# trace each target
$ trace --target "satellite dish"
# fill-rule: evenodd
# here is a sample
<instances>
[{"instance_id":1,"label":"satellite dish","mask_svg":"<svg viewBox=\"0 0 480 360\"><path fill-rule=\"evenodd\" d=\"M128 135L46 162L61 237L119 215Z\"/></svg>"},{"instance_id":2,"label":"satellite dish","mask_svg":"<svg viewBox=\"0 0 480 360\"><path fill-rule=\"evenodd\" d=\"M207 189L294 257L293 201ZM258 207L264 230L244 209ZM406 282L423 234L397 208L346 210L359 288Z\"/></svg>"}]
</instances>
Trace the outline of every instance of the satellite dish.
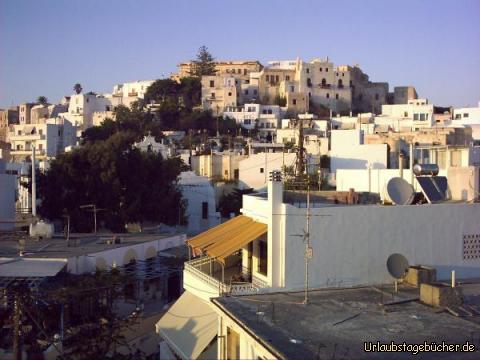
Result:
<instances>
[{"instance_id":1,"label":"satellite dish","mask_svg":"<svg viewBox=\"0 0 480 360\"><path fill-rule=\"evenodd\" d=\"M390 255L388 259L387 258L386 266L388 271L390 275L396 279L400 279L404 277L409 267L409 265L408 261L403 255L396 253L391 255Z\"/></svg>"},{"instance_id":2,"label":"satellite dish","mask_svg":"<svg viewBox=\"0 0 480 360\"><path fill-rule=\"evenodd\" d=\"M415 192L413 186L406 181L402 178L398 177L393 177L395 178L390 179L387 185L387 192L389 197L394 204L399 205L410 205L415 197Z\"/></svg>"}]
</instances>

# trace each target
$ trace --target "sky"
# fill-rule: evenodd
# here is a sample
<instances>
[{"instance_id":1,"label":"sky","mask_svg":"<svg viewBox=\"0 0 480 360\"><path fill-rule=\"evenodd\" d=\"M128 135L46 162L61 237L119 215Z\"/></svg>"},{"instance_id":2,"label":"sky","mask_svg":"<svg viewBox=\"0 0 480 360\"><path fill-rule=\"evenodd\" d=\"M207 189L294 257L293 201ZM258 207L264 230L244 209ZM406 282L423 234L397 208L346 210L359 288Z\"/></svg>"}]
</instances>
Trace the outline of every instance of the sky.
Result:
<instances>
[{"instance_id":1,"label":"sky","mask_svg":"<svg viewBox=\"0 0 480 360\"><path fill-rule=\"evenodd\" d=\"M440 106L477 106L480 99L480 1L476 0L391 0L315 0L246 0L242 1L220 0L154 0L85 0L79 1L57 0L0 0L0 108L34 100L41 95L47 96L50 102L58 102L62 96L71 95L74 83L81 83L85 91L110 92L116 83L162 78L176 71L177 63L195 58L198 48L205 44L217 60L258 60L262 62L300 58L306 61L319 57L328 57L335 65L358 64L372 81L386 81L392 86L414 85L419 95Z\"/></svg>"}]
</instances>

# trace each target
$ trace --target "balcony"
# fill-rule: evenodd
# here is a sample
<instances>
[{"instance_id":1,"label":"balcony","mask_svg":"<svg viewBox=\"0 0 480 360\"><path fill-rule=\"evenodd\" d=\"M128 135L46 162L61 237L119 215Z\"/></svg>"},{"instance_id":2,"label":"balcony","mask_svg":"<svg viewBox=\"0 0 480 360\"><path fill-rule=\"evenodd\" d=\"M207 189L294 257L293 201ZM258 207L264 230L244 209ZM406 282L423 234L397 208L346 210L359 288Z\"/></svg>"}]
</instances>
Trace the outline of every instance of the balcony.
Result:
<instances>
[{"instance_id":1,"label":"balcony","mask_svg":"<svg viewBox=\"0 0 480 360\"><path fill-rule=\"evenodd\" d=\"M268 286L263 280L253 277L250 270L242 266L241 252L229 256L226 260L225 265L223 266L207 255L184 263L184 288L204 298L209 298L221 296L225 294L238 295L256 294L260 289Z\"/></svg>"},{"instance_id":2,"label":"balcony","mask_svg":"<svg viewBox=\"0 0 480 360\"><path fill-rule=\"evenodd\" d=\"M46 138L44 134L40 134L36 133L34 134L23 134L15 135L11 134L10 137L10 141L26 141L41 140L45 140L45 138Z\"/></svg>"},{"instance_id":3,"label":"balcony","mask_svg":"<svg viewBox=\"0 0 480 360\"><path fill-rule=\"evenodd\" d=\"M138 96L138 92L134 92L136 91L132 92L129 92L128 95L130 97L137 97Z\"/></svg>"},{"instance_id":4,"label":"balcony","mask_svg":"<svg viewBox=\"0 0 480 360\"><path fill-rule=\"evenodd\" d=\"M32 154L32 149L28 148L29 149L11 150L10 155L13 156L27 156ZM42 150L36 149L36 156L43 156L47 153L46 152L43 148Z\"/></svg>"}]
</instances>

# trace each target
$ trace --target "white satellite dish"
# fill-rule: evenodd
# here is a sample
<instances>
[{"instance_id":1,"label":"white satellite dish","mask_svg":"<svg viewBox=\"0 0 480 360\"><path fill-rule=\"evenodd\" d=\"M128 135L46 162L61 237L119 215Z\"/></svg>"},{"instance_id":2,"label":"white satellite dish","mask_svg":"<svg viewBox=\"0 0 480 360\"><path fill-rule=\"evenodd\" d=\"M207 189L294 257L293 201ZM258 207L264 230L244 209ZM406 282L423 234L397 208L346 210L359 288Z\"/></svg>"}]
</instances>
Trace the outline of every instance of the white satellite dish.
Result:
<instances>
[{"instance_id":1,"label":"white satellite dish","mask_svg":"<svg viewBox=\"0 0 480 360\"><path fill-rule=\"evenodd\" d=\"M392 202L397 205L409 205L412 203L415 196L415 192L413 186L406 181L402 178L398 177L393 177L395 178L390 179L387 185L387 193Z\"/></svg>"},{"instance_id":2,"label":"white satellite dish","mask_svg":"<svg viewBox=\"0 0 480 360\"><path fill-rule=\"evenodd\" d=\"M405 276L407 272L409 267L409 263L407 259L403 255L396 253L391 255L390 255L388 259L387 258L386 266L388 271L390 275L396 279L400 279L404 277Z\"/></svg>"}]
</instances>

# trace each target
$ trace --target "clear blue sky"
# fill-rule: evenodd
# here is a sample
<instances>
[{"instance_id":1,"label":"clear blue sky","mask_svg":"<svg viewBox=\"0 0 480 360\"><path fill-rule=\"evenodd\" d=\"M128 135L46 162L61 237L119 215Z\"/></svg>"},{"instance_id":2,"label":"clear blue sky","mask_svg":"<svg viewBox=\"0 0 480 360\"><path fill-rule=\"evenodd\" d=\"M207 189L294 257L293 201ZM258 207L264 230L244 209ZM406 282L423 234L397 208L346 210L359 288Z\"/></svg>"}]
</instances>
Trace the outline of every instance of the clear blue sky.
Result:
<instances>
[{"instance_id":1,"label":"clear blue sky","mask_svg":"<svg viewBox=\"0 0 480 360\"><path fill-rule=\"evenodd\" d=\"M307 60L328 55L335 64L359 64L373 81L388 81L391 88L396 85L414 85L421 96L439 105L476 105L480 99L480 0L391 1L387 0L315 1L246 0L242 1L178 0L145 1L141 0L0 0L0 107L36 99L40 95L46 95L52 103L71 93L73 84L80 81L85 91L110 92L116 83L167 76L175 70L178 62L194 58L198 48L204 43L217 59L257 59L261 61L301 58Z\"/></svg>"}]
</instances>

